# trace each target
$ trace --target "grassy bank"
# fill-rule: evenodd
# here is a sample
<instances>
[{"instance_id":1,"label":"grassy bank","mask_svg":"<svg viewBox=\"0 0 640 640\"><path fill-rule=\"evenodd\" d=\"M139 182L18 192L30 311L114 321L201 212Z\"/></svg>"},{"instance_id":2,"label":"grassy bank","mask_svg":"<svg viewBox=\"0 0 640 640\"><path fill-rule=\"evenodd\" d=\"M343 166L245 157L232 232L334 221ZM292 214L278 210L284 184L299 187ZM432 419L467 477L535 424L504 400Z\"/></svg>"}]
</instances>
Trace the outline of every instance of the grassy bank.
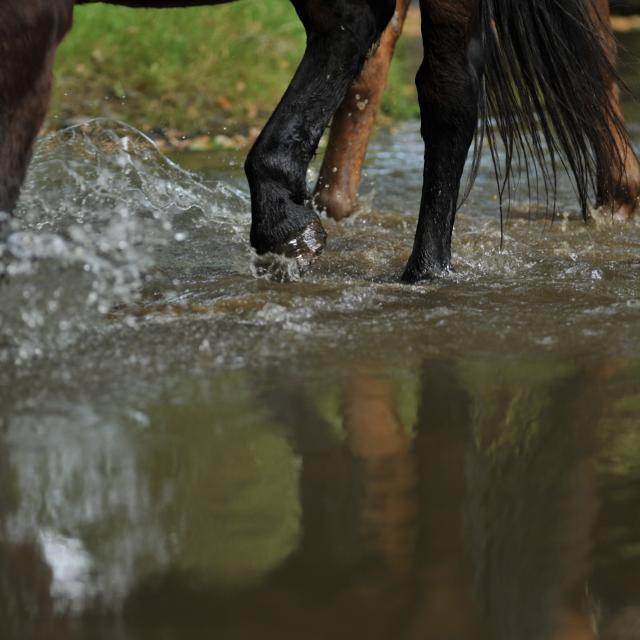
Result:
<instances>
[{"instance_id":1,"label":"grassy bank","mask_svg":"<svg viewBox=\"0 0 640 640\"><path fill-rule=\"evenodd\" d=\"M56 82L49 126L58 127L74 118L86 116L103 116L119 118L146 130L162 127L189 133L220 133L226 126L231 132L262 124L283 93L302 55L304 44L304 32L288 0L247 0L226 6L173 10L136 10L98 5L76 8L74 28L60 48L56 65ZM383 116L394 119L414 115L417 108L413 92L412 80L416 59L411 40L407 38L392 72L392 91L388 92L383 107Z\"/></svg>"}]
</instances>

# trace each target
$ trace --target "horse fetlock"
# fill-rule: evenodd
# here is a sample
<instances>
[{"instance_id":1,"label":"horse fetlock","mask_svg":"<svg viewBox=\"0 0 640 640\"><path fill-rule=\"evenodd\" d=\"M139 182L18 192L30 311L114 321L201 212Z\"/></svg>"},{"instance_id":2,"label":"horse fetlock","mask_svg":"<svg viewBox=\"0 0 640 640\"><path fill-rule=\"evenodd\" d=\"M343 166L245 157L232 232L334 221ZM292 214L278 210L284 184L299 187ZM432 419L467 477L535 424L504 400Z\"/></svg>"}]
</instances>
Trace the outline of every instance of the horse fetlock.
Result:
<instances>
[{"instance_id":1,"label":"horse fetlock","mask_svg":"<svg viewBox=\"0 0 640 640\"><path fill-rule=\"evenodd\" d=\"M610 211L616 220L625 221L630 220L640 208L640 165L634 155L627 158L623 171L617 172L612 176L601 178L595 206Z\"/></svg>"},{"instance_id":2,"label":"horse fetlock","mask_svg":"<svg viewBox=\"0 0 640 640\"><path fill-rule=\"evenodd\" d=\"M438 258L434 258L431 254L421 252L417 253L414 252L409 260L401 278L402 282L409 284L414 284L421 281L433 279L433 278L453 271L451 264L450 256L442 256Z\"/></svg>"},{"instance_id":3,"label":"horse fetlock","mask_svg":"<svg viewBox=\"0 0 640 640\"><path fill-rule=\"evenodd\" d=\"M630 219L640 208L640 164L634 155L631 161L627 161L625 169L625 174L620 181L615 196L615 203L614 210L616 217L626 220Z\"/></svg>"},{"instance_id":4,"label":"horse fetlock","mask_svg":"<svg viewBox=\"0 0 640 640\"><path fill-rule=\"evenodd\" d=\"M622 222L629 222L636 214L640 207L640 196L636 195L633 197L617 197L614 202L612 211L614 220Z\"/></svg>"}]
</instances>

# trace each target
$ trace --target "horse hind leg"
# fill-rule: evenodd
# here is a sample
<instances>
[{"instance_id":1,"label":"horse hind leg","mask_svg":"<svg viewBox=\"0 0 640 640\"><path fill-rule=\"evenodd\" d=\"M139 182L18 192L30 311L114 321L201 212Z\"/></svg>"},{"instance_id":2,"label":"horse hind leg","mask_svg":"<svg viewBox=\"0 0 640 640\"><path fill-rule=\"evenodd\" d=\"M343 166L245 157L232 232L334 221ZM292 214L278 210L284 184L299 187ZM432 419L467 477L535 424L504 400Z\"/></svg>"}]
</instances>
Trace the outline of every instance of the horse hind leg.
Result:
<instances>
[{"instance_id":1,"label":"horse hind leg","mask_svg":"<svg viewBox=\"0 0 640 640\"><path fill-rule=\"evenodd\" d=\"M640 164L634 151L625 139L615 129L613 133L617 143L617 152L622 161L621 165L608 163L598 163L598 184L597 205L612 210L615 218L622 221L630 220L638 209L640 198ZM612 83L609 95L613 113L618 117L620 122L624 123L617 86Z\"/></svg>"},{"instance_id":2,"label":"horse hind leg","mask_svg":"<svg viewBox=\"0 0 640 640\"><path fill-rule=\"evenodd\" d=\"M371 133L385 88L392 59L397 41L400 36L411 0L398 0L394 17L382 36L379 46L366 63L360 75L351 87L347 95L335 115L331 127L329 141L316 187L315 198L320 209L325 210L328 216L338 220L348 217L355 210L361 178L361 173Z\"/></svg>"},{"instance_id":3,"label":"horse hind leg","mask_svg":"<svg viewBox=\"0 0 640 640\"><path fill-rule=\"evenodd\" d=\"M70 25L71 19L71 2L54 0L5 0L0 7L0 212L11 214L15 207L32 152L33 143L46 115L50 92L53 61L56 46Z\"/></svg>"},{"instance_id":4,"label":"horse hind leg","mask_svg":"<svg viewBox=\"0 0 640 640\"><path fill-rule=\"evenodd\" d=\"M610 124L616 145L616 153L622 162L610 162L609 159L598 158L597 175L597 205L613 211L615 218L622 220L626 220L632 217L638 207L640 196L640 164L637 157L629 144L626 132L619 129L624 126L624 119L620 103L620 94L616 83L612 78L608 88L608 97L612 119L616 121ZM602 34L610 54L611 60L615 63L617 52L615 38L610 26L610 9L609 0L598 0L596 22L602 30Z\"/></svg>"}]
</instances>

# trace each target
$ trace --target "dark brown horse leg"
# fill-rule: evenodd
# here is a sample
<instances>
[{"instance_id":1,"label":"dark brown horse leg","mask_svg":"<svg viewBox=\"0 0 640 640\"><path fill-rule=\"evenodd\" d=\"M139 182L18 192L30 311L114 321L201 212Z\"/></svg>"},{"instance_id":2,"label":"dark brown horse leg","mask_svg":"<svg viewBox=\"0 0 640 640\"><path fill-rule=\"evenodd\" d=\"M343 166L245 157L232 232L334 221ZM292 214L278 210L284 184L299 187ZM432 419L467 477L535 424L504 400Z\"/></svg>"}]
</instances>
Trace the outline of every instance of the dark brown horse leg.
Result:
<instances>
[{"instance_id":1,"label":"dark brown horse leg","mask_svg":"<svg viewBox=\"0 0 640 640\"><path fill-rule=\"evenodd\" d=\"M349 90L345 99L333 118L328 145L316 188L316 200L321 209L325 209L329 216L337 220L342 219L350 215L356 207L362 167L365 158L370 136L384 91L395 47L402 30L409 6L411 0L398 0L394 17L381 38L380 45L375 53L367 62L360 76Z\"/></svg>"},{"instance_id":2,"label":"dark brown horse leg","mask_svg":"<svg viewBox=\"0 0 640 640\"><path fill-rule=\"evenodd\" d=\"M450 268L451 240L461 177L477 123L481 78L484 68L480 19L474 13L474 0L462 0L458 3L421 0L424 43L424 60L416 78L422 121L422 135L425 142L425 165L422 198L413 251L403 276L404 282L415 282Z\"/></svg>"},{"instance_id":3,"label":"dark brown horse leg","mask_svg":"<svg viewBox=\"0 0 640 640\"><path fill-rule=\"evenodd\" d=\"M613 167L610 163L598 166L598 185L597 204L608 208L613 207L614 214L617 218L625 220L631 217L638 207L640 192L640 164L634 152L614 129L614 136L618 143L618 151L624 162L624 170L622 174L617 166ZM614 36L609 27L610 17L609 0L599 0L598 7L605 37L609 46L612 58L616 58L616 45ZM623 121L617 84L612 81L609 87L609 94L613 112Z\"/></svg>"},{"instance_id":4,"label":"dark brown horse leg","mask_svg":"<svg viewBox=\"0 0 640 640\"><path fill-rule=\"evenodd\" d=\"M51 84L51 73L56 46L71 24L72 1L68 0L4 0L0 5L0 212L11 213L14 209L30 158L33 142L41 126L47 110Z\"/></svg>"},{"instance_id":5,"label":"dark brown horse leg","mask_svg":"<svg viewBox=\"0 0 640 640\"><path fill-rule=\"evenodd\" d=\"M248 156L246 166L252 200L251 244L259 254L273 252L296 257L308 258L322 251L326 234L311 206L306 184L307 170L322 134L353 81L360 72L373 45L380 37L393 15L396 0L291 0L307 31L307 47L302 61L287 92Z\"/></svg>"}]
</instances>

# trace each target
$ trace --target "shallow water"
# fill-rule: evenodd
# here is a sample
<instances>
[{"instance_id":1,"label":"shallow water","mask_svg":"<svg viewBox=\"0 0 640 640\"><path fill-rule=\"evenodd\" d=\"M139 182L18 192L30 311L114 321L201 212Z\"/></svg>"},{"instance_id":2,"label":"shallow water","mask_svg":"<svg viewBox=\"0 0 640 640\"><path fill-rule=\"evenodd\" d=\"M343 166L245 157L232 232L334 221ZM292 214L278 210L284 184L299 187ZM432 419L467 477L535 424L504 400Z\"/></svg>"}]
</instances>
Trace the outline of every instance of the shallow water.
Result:
<instances>
[{"instance_id":1,"label":"shallow water","mask_svg":"<svg viewBox=\"0 0 640 640\"><path fill-rule=\"evenodd\" d=\"M513 208L501 251L498 207L488 162L458 220L454 242L456 274L409 288L396 283L410 250L420 186L422 148L416 122L376 136L367 168L364 205L359 215L340 225L327 221L329 249L302 278L286 262L280 266L294 281L280 284L264 277L247 247L249 203L237 156L179 158L192 174L165 160L133 129L114 122L97 122L41 141L7 251L9 277L0 289L0 638L352 638L517 639L640 638L640 224L619 225L600 214L587 226L579 220L570 186L563 183L553 223L519 196Z\"/></svg>"}]
</instances>

